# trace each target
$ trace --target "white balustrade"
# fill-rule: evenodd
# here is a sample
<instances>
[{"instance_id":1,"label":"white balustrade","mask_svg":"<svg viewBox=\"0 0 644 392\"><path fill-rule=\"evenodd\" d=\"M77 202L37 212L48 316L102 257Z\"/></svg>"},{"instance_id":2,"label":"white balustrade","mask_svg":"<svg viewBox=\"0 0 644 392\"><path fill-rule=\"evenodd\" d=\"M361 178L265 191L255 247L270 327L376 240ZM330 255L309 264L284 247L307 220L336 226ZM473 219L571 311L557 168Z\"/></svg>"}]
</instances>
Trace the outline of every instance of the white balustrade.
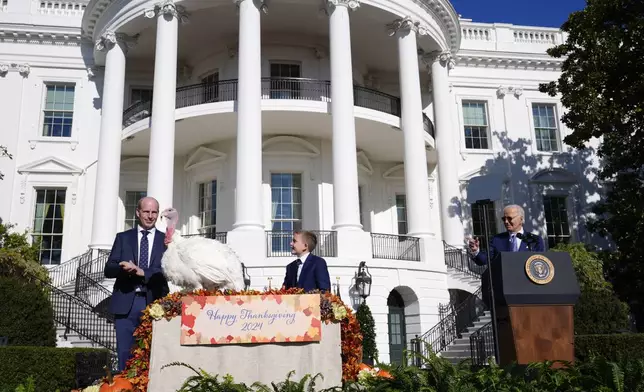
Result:
<instances>
[{"instance_id":1,"label":"white balustrade","mask_svg":"<svg viewBox=\"0 0 644 392\"><path fill-rule=\"evenodd\" d=\"M86 7L87 1L41 1L39 7L39 13L46 15L69 16L82 16L84 11ZM3 0L3 4L7 2Z\"/></svg>"}]
</instances>

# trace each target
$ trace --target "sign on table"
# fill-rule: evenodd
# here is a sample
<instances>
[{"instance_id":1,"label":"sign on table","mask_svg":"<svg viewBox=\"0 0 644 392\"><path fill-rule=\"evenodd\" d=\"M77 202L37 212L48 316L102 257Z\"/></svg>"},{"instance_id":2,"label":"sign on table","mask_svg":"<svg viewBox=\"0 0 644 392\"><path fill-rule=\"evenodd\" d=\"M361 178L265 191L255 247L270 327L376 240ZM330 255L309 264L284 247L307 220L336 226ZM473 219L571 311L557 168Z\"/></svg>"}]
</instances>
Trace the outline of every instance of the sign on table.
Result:
<instances>
[{"instance_id":1,"label":"sign on table","mask_svg":"<svg viewBox=\"0 0 644 392\"><path fill-rule=\"evenodd\" d=\"M187 296L182 299L181 330L180 345L216 345L223 344L301 342L319 342L321 337L320 294L301 294L299 295L247 295L225 296Z\"/></svg>"}]
</instances>

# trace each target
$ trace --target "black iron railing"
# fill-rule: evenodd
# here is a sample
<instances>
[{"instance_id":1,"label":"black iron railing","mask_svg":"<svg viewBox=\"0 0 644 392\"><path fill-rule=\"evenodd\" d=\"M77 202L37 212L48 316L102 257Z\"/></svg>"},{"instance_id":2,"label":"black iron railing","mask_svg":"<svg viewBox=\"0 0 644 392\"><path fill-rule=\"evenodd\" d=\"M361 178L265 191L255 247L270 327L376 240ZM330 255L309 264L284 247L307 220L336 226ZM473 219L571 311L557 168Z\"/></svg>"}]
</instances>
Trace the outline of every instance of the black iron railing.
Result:
<instances>
[{"instance_id":1,"label":"black iron railing","mask_svg":"<svg viewBox=\"0 0 644 392\"><path fill-rule=\"evenodd\" d=\"M104 268L109 256L109 251L105 250L98 250L95 257L91 257L85 258L78 264L77 273L81 273L85 275L94 280L99 280L103 279L104 275Z\"/></svg>"},{"instance_id":2,"label":"black iron railing","mask_svg":"<svg viewBox=\"0 0 644 392\"><path fill-rule=\"evenodd\" d=\"M76 297L87 305L91 307L97 316L110 321L114 320L113 314L109 313L108 306L112 293L97 280L93 279L90 275L84 273L79 270L77 274L75 289L74 293Z\"/></svg>"},{"instance_id":3,"label":"black iron railing","mask_svg":"<svg viewBox=\"0 0 644 392\"><path fill-rule=\"evenodd\" d=\"M88 250L87 252L48 270L52 285L56 287L61 287L75 280L79 265L89 262L92 258L92 250Z\"/></svg>"},{"instance_id":4,"label":"black iron railing","mask_svg":"<svg viewBox=\"0 0 644 392\"><path fill-rule=\"evenodd\" d=\"M416 336L411 342L411 349L414 353L428 358L430 352L437 354L443 351L453 342L457 339L462 337L462 333L473 327L475 321L479 319L487 309L482 298L482 290L478 289L475 293L471 294L462 302L456 306L450 305L439 307L439 313L440 321L432 328L421 336Z\"/></svg>"},{"instance_id":5,"label":"black iron railing","mask_svg":"<svg viewBox=\"0 0 644 392\"><path fill-rule=\"evenodd\" d=\"M454 247L444 243L444 252L445 262L448 267L455 269L458 271L477 278L481 277L486 268L485 266L480 266L475 263L469 255L467 251L463 249Z\"/></svg>"},{"instance_id":6,"label":"black iron railing","mask_svg":"<svg viewBox=\"0 0 644 392\"><path fill-rule=\"evenodd\" d=\"M67 293L46 282L41 282L45 289L53 308L55 321L66 327L65 338L70 330L98 345L106 348L114 352L116 348L116 339L114 325L97 316L93 307L75 296Z\"/></svg>"},{"instance_id":7,"label":"black iron railing","mask_svg":"<svg viewBox=\"0 0 644 392\"><path fill-rule=\"evenodd\" d=\"M492 322L491 321L480 328L471 335L469 339L471 352L471 364L478 367L487 365L489 359L494 358L494 338Z\"/></svg>"},{"instance_id":8,"label":"black iron railing","mask_svg":"<svg viewBox=\"0 0 644 392\"><path fill-rule=\"evenodd\" d=\"M262 99L278 99L301 100L324 102L330 102L330 81L302 78L290 78L266 77L261 79L262 89ZM237 80L225 80L212 83L201 83L176 88L176 109L183 108L207 103L233 101L237 100ZM360 86L354 86L354 105L379 111L400 117L400 98L375 90ZM135 102L123 112L123 127L126 127L140 120L150 117L152 112L152 100Z\"/></svg>"},{"instance_id":9,"label":"black iron railing","mask_svg":"<svg viewBox=\"0 0 644 392\"><path fill-rule=\"evenodd\" d=\"M273 231L266 231L267 247L267 257L292 257L291 248L290 244L293 237L293 232ZM317 237L317 245L313 252L311 253L320 257L337 257L337 233L334 231L329 231L311 230Z\"/></svg>"},{"instance_id":10,"label":"black iron railing","mask_svg":"<svg viewBox=\"0 0 644 392\"><path fill-rule=\"evenodd\" d=\"M373 258L396 260L420 261L420 239L416 237L389 234L371 233L372 245L372 254Z\"/></svg>"},{"instance_id":11,"label":"black iron railing","mask_svg":"<svg viewBox=\"0 0 644 392\"><path fill-rule=\"evenodd\" d=\"M222 243L226 243L227 241L227 232L203 232L205 233L191 234L187 235L183 235L183 237L187 238L195 236L199 236L212 239L215 239Z\"/></svg>"}]
</instances>

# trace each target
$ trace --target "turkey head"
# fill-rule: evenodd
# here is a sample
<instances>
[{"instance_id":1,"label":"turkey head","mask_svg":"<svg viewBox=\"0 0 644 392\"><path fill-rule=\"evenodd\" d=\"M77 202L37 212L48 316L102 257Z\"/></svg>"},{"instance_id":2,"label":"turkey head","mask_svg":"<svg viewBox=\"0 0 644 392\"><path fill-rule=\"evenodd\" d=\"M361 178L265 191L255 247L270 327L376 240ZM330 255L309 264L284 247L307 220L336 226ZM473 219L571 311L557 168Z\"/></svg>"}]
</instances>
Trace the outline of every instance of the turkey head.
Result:
<instances>
[{"instance_id":1,"label":"turkey head","mask_svg":"<svg viewBox=\"0 0 644 392\"><path fill-rule=\"evenodd\" d=\"M178 223L178 212L175 208L169 207L162 211L161 216L167 218L167 227L164 242L166 246L171 242L176 226Z\"/></svg>"}]
</instances>

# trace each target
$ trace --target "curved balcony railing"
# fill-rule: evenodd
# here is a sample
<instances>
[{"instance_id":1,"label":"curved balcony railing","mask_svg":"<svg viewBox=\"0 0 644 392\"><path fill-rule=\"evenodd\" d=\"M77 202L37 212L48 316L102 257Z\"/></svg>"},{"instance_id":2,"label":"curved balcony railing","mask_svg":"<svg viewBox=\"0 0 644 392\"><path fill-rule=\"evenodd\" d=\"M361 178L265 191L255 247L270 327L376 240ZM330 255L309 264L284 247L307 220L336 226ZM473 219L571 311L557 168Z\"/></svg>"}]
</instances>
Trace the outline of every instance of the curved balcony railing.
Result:
<instances>
[{"instance_id":1,"label":"curved balcony railing","mask_svg":"<svg viewBox=\"0 0 644 392\"><path fill-rule=\"evenodd\" d=\"M300 78L283 78L267 77L261 79L262 87L262 99L282 99L324 102L330 102L331 81ZM237 100L237 94L238 80L224 80L213 83L203 83L179 87L176 92L176 109L183 108L207 103L233 101ZM400 103L400 98L375 90L360 86L354 86L354 102L357 106L379 111L399 117L401 112ZM134 103L123 112L123 127L126 127L140 120L150 117L152 110L152 100L147 100Z\"/></svg>"}]
</instances>

